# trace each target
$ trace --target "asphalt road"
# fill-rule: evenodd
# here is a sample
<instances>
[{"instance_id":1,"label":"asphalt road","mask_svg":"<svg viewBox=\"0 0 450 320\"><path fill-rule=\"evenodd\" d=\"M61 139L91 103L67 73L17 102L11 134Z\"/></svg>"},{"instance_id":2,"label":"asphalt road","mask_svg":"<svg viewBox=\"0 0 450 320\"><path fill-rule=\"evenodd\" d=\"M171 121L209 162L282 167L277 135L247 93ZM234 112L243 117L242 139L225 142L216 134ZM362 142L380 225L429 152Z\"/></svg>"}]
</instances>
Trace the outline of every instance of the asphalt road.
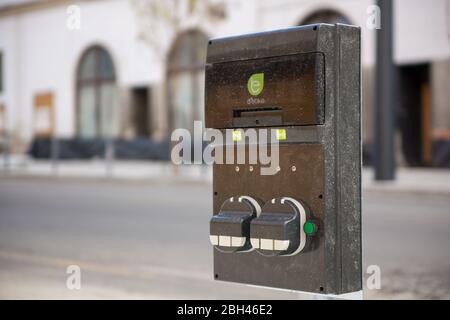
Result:
<instances>
[{"instance_id":1,"label":"asphalt road","mask_svg":"<svg viewBox=\"0 0 450 320\"><path fill-rule=\"evenodd\" d=\"M0 179L0 298L54 298L71 299L86 298L137 299L141 298L238 299L289 298L296 299L309 297L290 292L212 281L212 250L208 241L208 225L212 206L209 185L205 183L139 182L27 179L4 178ZM364 266L377 265L381 268L381 290L365 290L365 298L450 298L450 196L443 194L439 195L378 191L364 194L363 232ZM81 269L81 290L68 290L66 268L70 265L78 265Z\"/></svg>"}]
</instances>

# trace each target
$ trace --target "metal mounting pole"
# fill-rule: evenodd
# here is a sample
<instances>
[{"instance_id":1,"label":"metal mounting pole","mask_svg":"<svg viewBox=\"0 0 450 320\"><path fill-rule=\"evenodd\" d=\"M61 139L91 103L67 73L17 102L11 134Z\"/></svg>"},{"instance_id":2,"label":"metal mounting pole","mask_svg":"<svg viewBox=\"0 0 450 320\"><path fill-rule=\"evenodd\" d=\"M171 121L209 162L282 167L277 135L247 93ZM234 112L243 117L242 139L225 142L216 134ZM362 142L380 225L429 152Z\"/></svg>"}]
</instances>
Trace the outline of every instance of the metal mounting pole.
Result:
<instances>
[{"instance_id":1,"label":"metal mounting pole","mask_svg":"<svg viewBox=\"0 0 450 320\"><path fill-rule=\"evenodd\" d=\"M381 29L377 30L376 53L376 68L375 103L375 115L374 119L375 123L374 142L374 156L375 180L395 180L395 158L394 141L395 119L395 96L396 78L395 68L393 60L393 1L389 0L378 0L378 4L381 12Z\"/></svg>"}]
</instances>

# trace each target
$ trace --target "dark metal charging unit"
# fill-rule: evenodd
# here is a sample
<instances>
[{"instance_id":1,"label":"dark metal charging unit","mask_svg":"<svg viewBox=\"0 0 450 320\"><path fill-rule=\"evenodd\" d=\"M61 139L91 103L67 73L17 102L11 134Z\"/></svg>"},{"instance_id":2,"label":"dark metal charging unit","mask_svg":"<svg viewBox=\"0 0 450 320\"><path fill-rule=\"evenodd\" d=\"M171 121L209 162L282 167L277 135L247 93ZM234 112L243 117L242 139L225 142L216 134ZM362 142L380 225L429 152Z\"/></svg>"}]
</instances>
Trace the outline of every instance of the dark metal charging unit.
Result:
<instances>
[{"instance_id":1,"label":"dark metal charging unit","mask_svg":"<svg viewBox=\"0 0 450 320\"><path fill-rule=\"evenodd\" d=\"M326 294L340 294L362 290L361 239L361 145L360 122L361 99L360 72L360 29L354 26L339 24L316 24L267 32L215 39L209 41L207 57L205 85L205 120L207 128L224 129L278 129L283 135L279 142L279 171L273 175L260 175L259 164L215 164L213 168L213 216L210 222L210 240L214 247L214 277L218 280Z\"/></svg>"}]
</instances>

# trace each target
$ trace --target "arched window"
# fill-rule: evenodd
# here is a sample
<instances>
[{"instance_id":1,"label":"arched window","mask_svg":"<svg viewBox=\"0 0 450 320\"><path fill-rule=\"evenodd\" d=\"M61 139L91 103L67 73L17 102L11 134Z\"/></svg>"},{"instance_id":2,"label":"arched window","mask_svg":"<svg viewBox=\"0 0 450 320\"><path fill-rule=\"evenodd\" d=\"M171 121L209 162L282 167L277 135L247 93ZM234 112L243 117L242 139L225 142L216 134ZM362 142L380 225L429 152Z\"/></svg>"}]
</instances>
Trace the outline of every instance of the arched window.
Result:
<instances>
[{"instance_id":1,"label":"arched window","mask_svg":"<svg viewBox=\"0 0 450 320\"><path fill-rule=\"evenodd\" d=\"M324 9L322 10L316 11L309 15L301 21L300 25L305 25L319 23L328 23L332 24L336 23L351 24L348 18L341 14L341 13L331 9Z\"/></svg>"},{"instance_id":2,"label":"arched window","mask_svg":"<svg viewBox=\"0 0 450 320\"><path fill-rule=\"evenodd\" d=\"M78 135L84 138L103 137L113 137L119 135L119 116L118 109L114 66L111 58L108 52L103 48L99 46L93 46L85 51L81 58L77 72L77 125Z\"/></svg>"},{"instance_id":3,"label":"arched window","mask_svg":"<svg viewBox=\"0 0 450 320\"><path fill-rule=\"evenodd\" d=\"M204 34L198 31L192 30L183 33L177 38L169 53L167 70L168 92L168 101L171 125L172 129L179 128L184 128L192 130L194 120L203 120L204 108L204 68L206 56L206 50L208 39Z\"/></svg>"}]
</instances>

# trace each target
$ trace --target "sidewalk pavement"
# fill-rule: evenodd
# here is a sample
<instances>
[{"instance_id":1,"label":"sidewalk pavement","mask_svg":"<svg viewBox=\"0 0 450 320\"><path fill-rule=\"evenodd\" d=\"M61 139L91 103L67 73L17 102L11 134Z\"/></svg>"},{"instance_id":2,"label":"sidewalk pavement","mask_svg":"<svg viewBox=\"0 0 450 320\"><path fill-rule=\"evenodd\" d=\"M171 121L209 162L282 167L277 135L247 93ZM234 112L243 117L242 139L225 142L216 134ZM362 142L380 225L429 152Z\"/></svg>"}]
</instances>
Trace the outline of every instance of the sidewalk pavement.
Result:
<instances>
[{"instance_id":1,"label":"sidewalk pavement","mask_svg":"<svg viewBox=\"0 0 450 320\"><path fill-rule=\"evenodd\" d=\"M414 168L402 167L397 169L395 181L377 181L373 180L374 174L373 168L364 168L362 176L362 186L363 190L374 191L386 191L425 194L450 195L450 169L422 168Z\"/></svg>"},{"instance_id":2,"label":"sidewalk pavement","mask_svg":"<svg viewBox=\"0 0 450 320\"><path fill-rule=\"evenodd\" d=\"M163 161L150 161L116 160L108 162L102 159L84 160L60 160L55 163L50 160L36 160L22 156L17 156L9 159L9 163L5 166L4 159L0 159L0 177L4 176L19 177L64 178L83 179L112 179L138 181L189 181L193 182L200 181L212 181L212 172L210 166L196 165L191 165L175 166L171 162Z\"/></svg>"},{"instance_id":3,"label":"sidewalk pavement","mask_svg":"<svg viewBox=\"0 0 450 320\"><path fill-rule=\"evenodd\" d=\"M190 165L176 166L169 162L133 161L115 161L108 163L102 159L73 161L62 160L55 164L47 160L35 160L22 156L11 157L6 167L3 157L0 161L0 177L8 176L13 177L69 178L78 179L112 179L138 181L198 182L210 183L212 179L212 173L211 166L201 165ZM426 194L450 194L450 170L446 169L422 168L408 168L404 167L398 168L395 181L378 182L373 179L374 173L372 168L364 167L362 174L362 186L364 191L400 192Z\"/></svg>"}]
</instances>

